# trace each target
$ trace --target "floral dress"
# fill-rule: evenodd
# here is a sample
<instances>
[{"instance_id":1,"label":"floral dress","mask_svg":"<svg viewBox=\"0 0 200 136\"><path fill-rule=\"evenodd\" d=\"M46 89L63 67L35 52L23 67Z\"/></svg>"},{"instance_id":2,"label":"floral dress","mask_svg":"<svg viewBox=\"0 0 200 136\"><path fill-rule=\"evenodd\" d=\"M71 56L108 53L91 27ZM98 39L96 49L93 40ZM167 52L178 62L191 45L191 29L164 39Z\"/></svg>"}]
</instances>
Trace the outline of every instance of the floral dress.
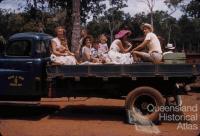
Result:
<instances>
[{"instance_id":1,"label":"floral dress","mask_svg":"<svg viewBox=\"0 0 200 136\"><path fill-rule=\"evenodd\" d=\"M112 62L112 63L119 64L130 64L134 63L133 57L132 57L131 53L122 53L120 52L120 48L118 47L117 42L119 42L119 39L117 39L114 41L113 42L110 47L110 51L108 53L109 56Z\"/></svg>"}]
</instances>

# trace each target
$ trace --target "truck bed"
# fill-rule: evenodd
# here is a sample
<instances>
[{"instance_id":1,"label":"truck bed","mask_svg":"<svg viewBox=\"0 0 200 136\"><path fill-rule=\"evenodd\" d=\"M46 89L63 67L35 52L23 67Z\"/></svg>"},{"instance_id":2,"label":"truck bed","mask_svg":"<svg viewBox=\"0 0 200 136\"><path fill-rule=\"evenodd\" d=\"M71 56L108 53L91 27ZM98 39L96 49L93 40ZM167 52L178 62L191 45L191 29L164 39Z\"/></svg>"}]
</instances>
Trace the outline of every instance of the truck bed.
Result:
<instances>
[{"instance_id":1,"label":"truck bed","mask_svg":"<svg viewBox=\"0 0 200 136\"><path fill-rule=\"evenodd\" d=\"M134 78L141 77L191 77L200 74L200 64L192 65L194 64L161 64L141 63L136 63L138 64L124 65L105 64L97 65L52 65L47 67L47 74L48 78L54 78L59 76L66 77L108 77L106 78L113 77L130 77Z\"/></svg>"}]
</instances>

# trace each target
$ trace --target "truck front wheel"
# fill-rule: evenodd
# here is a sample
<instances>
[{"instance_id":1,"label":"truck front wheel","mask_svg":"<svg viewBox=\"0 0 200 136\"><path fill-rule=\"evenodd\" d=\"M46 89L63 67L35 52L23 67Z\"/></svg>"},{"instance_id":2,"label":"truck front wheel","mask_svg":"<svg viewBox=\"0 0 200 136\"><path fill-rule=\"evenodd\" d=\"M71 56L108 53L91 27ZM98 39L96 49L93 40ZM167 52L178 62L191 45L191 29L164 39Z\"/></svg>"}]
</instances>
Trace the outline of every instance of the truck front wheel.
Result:
<instances>
[{"instance_id":1,"label":"truck front wheel","mask_svg":"<svg viewBox=\"0 0 200 136\"><path fill-rule=\"evenodd\" d=\"M131 91L126 98L125 107L127 112L128 118L128 122L132 124L134 123L143 124L147 124L149 123L158 121L159 115L159 107L164 105L164 99L160 92L157 90L151 87L146 87L139 87Z\"/></svg>"}]
</instances>

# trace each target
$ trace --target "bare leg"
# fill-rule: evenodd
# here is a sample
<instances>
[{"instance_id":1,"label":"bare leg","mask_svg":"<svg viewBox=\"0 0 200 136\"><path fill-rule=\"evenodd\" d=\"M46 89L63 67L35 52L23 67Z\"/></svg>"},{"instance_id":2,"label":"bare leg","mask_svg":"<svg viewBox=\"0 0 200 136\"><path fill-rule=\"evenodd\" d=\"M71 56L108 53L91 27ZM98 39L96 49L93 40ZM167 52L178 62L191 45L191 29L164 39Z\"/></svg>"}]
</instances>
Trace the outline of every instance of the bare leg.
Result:
<instances>
[{"instance_id":1,"label":"bare leg","mask_svg":"<svg viewBox=\"0 0 200 136\"><path fill-rule=\"evenodd\" d=\"M149 61L153 62L151 61L153 61L149 53L136 51L133 51L132 53L134 57L142 59Z\"/></svg>"},{"instance_id":2,"label":"bare leg","mask_svg":"<svg viewBox=\"0 0 200 136\"><path fill-rule=\"evenodd\" d=\"M131 53L135 62L139 62L141 60L139 56L134 52L136 51L132 52Z\"/></svg>"}]
</instances>

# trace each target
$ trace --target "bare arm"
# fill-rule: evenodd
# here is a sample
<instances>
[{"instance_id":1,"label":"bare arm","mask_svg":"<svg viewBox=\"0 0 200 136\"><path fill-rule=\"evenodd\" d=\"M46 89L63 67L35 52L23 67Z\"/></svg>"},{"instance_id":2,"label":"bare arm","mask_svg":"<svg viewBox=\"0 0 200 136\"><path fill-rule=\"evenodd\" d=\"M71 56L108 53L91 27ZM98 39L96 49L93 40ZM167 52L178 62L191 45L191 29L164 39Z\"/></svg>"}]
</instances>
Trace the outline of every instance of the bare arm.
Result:
<instances>
[{"instance_id":1,"label":"bare arm","mask_svg":"<svg viewBox=\"0 0 200 136\"><path fill-rule=\"evenodd\" d=\"M115 44L117 44L120 49L120 50L122 53L126 53L130 51L129 50L132 48L132 44L129 48L126 49L124 48L121 41L119 41Z\"/></svg>"},{"instance_id":2,"label":"bare arm","mask_svg":"<svg viewBox=\"0 0 200 136\"><path fill-rule=\"evenodd\" d=\"M87 60L91 62L98 62L100 60L97 58L92 57L91 53L89 52L91 51L85 50L83 53Z\"/></svg>"},{"instance_id":3,"label":"bare arm","mask_svg":"<svg viewBox=\"0 0 200 136\"><path fill-rule=\"evenodd\" d=\"M142 49L146 47L145 46L151 41L149 40L144 40L141 44L134 48L132 51L137 51Z\"/></svg>"},{"instance_id":4,"label":"bare arm","mask_svg":"<svg viewBox=\"0 0 200 136\"><path fill-rule=\"evenodd\" d=\"M65 54L66 53L62 53L56 50L56 43L53 41L51 41L52 53L57 56L64 56Z\"/></svg>"},{"instance_id":5,"label":"bare arm","mask_svg":"<svg viewBox=\"0 0 200 136\"><path fill-rule=\"evenodd\" d=\"M88 61L89 60L90 62L91 58L91 55L88 53L86 52L84 53Z\"/></svg>"},{"instance_id":6,"label":"bare arm","mask_svg":"<svg viewBox=\"0 0 200 136\"><path fill-rule=\"evenodd\" d=\"M106 52L110 51L109 50L107 44L106 47Z\"/></svg>"},{"instance_id":7,"label":"bare arm","mask_svg":"<svg viewBox=\"0 0 200 136\"><path fill-rule=\"evenodd\" d=\"M90 61L91 61L91 54L89 50L83 47L83 53L82 51L84 58L85 56L87 60Z\"/></svg>"},{"instance_id":8,"label":"bare arm","mask_svg":"<svg viewBox=\"0 0 200 136\"><path fill-rule=\"evenodd\" d=\"M129 46L127 50L130 51L130 50L133 46L130 42L126 41L128 42L124 42Z\"/></svg>"}]
</instances>

